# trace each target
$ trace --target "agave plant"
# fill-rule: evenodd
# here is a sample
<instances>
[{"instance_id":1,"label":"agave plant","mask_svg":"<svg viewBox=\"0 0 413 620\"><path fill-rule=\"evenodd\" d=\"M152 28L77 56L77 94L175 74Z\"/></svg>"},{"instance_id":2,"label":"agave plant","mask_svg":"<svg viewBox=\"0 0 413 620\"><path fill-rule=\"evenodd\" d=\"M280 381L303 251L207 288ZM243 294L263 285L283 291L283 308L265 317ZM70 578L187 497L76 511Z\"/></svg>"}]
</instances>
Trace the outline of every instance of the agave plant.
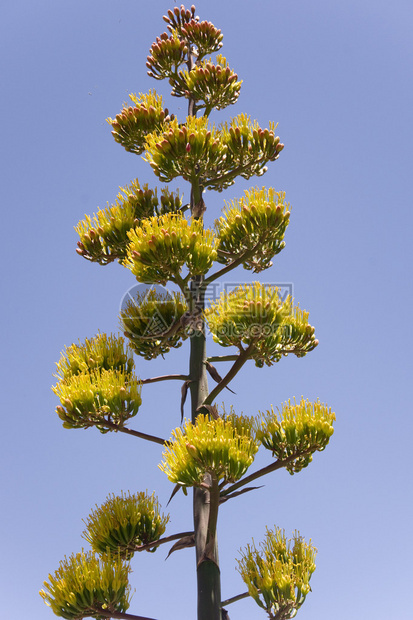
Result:
<instances>
[{"instance_id":1,"label":"agave plant","mask_svg":"<svg viewBox=\"0 0 413 620\"><path fill-rule=\"evenodd\" d=\"M193 489L193 530L165 535L169 515L163 515L156 495L142 491L110 493L105 502L92 511L85 523L84 537L94 550L66 558L40 594L57 615L68 619L97 618L149 619L125 613L129 606L129 562L141 551L153 551L161 545L175 541L169 552L195 546L198 596L198 620L223 620L228 617L225 606L250 595L272 620L292 619L310 591L309 580L315 568L315 548L296 532L289 542L280 528L269 530L260 548L248 544L239 561L239 570L249 590L223 601L218 553L217 521L221 504L258 488L250 483L283 467L293 475L309 465L316 451L324 451L333 433L334 412L320 401L290 400L277 411L271 406L261 416L219 412L216 400L248 361L259 367L272 366L289 354L302 359L319 345L307 311L277 288L258 281L239 286L206 304L207 288L240 266L257 274L271 267L273 259L283 250L291 209L284 192L253 186L240 197L225 202L212 230L203 224L208 203L208 192L226 190L239 178L261 177L285 148L272 121L266 128L243 112L220 124L211 121L211 112L226 109L239 99L243 82L220 51L224 43L221 31L208 21L201 21L194 8L181 6L170 9L164 17L167 29L151 45L146 65L150 77L167 83L173 96L188 101L188 111L183 119L169 112L157 91L130 95L130 100L114 118L108 118L114 140L130 153L142 156L162 183L181 178L187 183L187 199L176 190L151 188L135 179L119 191L115 202L78 222L78 255L101 266L116 261L149 289L124 304L119 317L124 337L100 334L66 348L57 365L57 382L53 389L60 402L55 411L67 429L96 427L101 433L120 432L161 445L164 453L160 467L172 484L171 499L181 490ZM181 426L173 425L169 440L128 427L146 397L146 385L166 381L181 382ZM189 371L143 379L136 374L134 354L147 362L181 346L186 339L189 344ZM258 448L271 455L269 464L251 472ZM207 330L225 354L212 356L207 354ZM191 397L191 419L183 421L188 393ZM151 286L169 284L174 289L163 294ZM230 363L223 377L214 364ZM177 617L171 600L171 617ZM208 375L215 385L208 388Z\"/></svg>"}]
</instances>

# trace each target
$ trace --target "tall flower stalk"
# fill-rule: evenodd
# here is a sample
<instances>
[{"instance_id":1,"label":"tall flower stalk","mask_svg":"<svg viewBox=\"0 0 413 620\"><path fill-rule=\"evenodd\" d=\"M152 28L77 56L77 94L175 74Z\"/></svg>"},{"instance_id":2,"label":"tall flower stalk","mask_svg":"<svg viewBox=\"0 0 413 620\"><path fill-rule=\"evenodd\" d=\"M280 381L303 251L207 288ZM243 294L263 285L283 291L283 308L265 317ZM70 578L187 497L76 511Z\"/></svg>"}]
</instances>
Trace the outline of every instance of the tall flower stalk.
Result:
<instances>
[{"instance_id":1,"label":"tall flower stalk","mask_svg":"<svg viewBox=\"0 0 413 620\"><path fill-rule=\"evenodd\" d=\"M284 620L294 617L310 590L309 581L315 567L315 549L296 532L289 542L281 529L269 530L260 548L248 544L239 561L239 571L249 590L222 601L217 529L220 504L257 489L249 483L284 467L292 476L309 465L315 453L325 449L333 432L334 412L319 401L288 401L277 414L271 404L264 415L248 417L218 410L215 401L247 363L252 362L259 368L276 364L289 353L302 358L319 344L307 313L290 297L283 299L278 288L264 285L258 281L240 286L206 306L205 299L208 286L240 266L257 274L271 267L273 258L283 250L291 211L284 192L253 186L240 197L225 203L211 230L204 225L204 214L208 206L208 191L221 191L233 185L238 177L247 179L265 174L269 163L277 160L284 147L271 122L266 129L243 113L218 126L210 122L210 113L236 103L243 83L222 54L223 36L220 30L181 5L163 17L167 29L151 46L146 65L151 78L169 83L173 96L187 100L187 117L181 121L165 107L162 97L155 91L130 95L130 103L109 121L114 139L130 153L142 156L162 183L181 177L187 184L186 198L166 187L151 188L135 179L121 190L114 204L78 222L78 255L103 265L116 261L149 289L127 303L119 316L123 336L100 334L66 348L57 365L57 382L53 389L60 402L55 409L65 428L97 428L101 433L121 432L162 445L163 452L160 467L172 484L171 500L178 491L193 488L193 529L164 536L170 516L162 513L156 494L140 491L109 495L105 503L93 510L86 522L84 537L93 550L76 554L64 560L40 593L57 616L75 620L87 617L152 620L130 614L129 564L140 550L156 552L160 545L173 543L169 553L188 547L195 547L198 597L197 620L225 620L228 616L225 607L250 595L272 620ZM181 382L181 425L171 430L170 440L129 428L130 420L137 419L147 383L168 381ZM180 346L188 338L190 345L188 372L142 379L136 375L134 354L149 361ZM274 458L266 467L250 472L258 448L268 449ZM227 354L208 358L206 328ZM188 390L191 398L191 420L183 420ZM232 362L224 377L212 363ZM171 294L155 289L170 282L177 289Z\"/></svg>"}]
</instances>

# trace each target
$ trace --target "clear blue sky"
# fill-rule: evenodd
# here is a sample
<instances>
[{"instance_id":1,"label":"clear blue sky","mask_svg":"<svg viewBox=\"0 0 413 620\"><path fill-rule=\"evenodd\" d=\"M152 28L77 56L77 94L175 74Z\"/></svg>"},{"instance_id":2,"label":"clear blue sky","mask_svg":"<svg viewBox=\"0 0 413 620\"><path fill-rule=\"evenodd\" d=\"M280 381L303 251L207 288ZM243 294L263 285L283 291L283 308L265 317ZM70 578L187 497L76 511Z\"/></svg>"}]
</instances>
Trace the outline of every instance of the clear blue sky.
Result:
<instances>
[{"instance_id":1,"label":"clear blue sky","mask_svg":"<svg viewBox=\"0 0 413 620\"><path fill-rule=\"evenodd\" d=\"M250 363L232 383L237 395L225 394L225 403L251 415L296 395L326 401L337 413L336 431L325 453L317 454L308 469L293 477L280 471L267 478L265 488L227 503L220 511L219 530L223 598L245 591L233 560L242 545L262 538L266 524L300 532L320 549L310 594L298 617L307 620L391 620L412 618L408 594L412 584L411 413L412 212L413 8L410 0L350 0L346 2L267 0L258 2L209 0L197 2L197 13L223 30L225 56L244 82L238 104L221 115L221 119L245 111L264 125L274 119L286 148L263 178L238 183L221 195L206 194L209 219L217 217L224 201L240 195L245 187L264 184L286 192L293 210L285 248L262 278L265 282L293 282L295 298L309 313L321 345L303 359L285 359L273 367L260 370ZM64 430L54 411L56 400L50 389L56 362L63 347L100 331L117 332L120 300L134 281L132 274L116 264L100 268L75 255L77 221L115 199L119 187L136 177L155 186L150 166L115 143L105 119L118 113L129 92L144 92L154 87L166 95L168 85L150 80L144 66L150 45L163 30L162 16L174 1L104 0L5 0L0 25L1 64L2 280L2 411L1 486L2 578L0 583L2 619L50 620L53 616L37 593L64 555L81 549L82 519L111 492L156 490L164 507L172 487L158 468L160 448L122 435ZM163 547L155 554L140 555L134 560L132 613L170 620L195 618L194 550L176 552L166 563ZM165 436L179 423L179 385L158 384L144 388L142 408L130 427ZM137 363L141 378L186 370L187 345L160 361ZM191 500L181 494L172 501L169 534L191 528ZM264 619L265 615L252 601L240 601L229 608L231 620ZM183 118L186 102L166 97ZM230 280L242 282L251 275L240 268Z\"/></svg>"}]
</instances>

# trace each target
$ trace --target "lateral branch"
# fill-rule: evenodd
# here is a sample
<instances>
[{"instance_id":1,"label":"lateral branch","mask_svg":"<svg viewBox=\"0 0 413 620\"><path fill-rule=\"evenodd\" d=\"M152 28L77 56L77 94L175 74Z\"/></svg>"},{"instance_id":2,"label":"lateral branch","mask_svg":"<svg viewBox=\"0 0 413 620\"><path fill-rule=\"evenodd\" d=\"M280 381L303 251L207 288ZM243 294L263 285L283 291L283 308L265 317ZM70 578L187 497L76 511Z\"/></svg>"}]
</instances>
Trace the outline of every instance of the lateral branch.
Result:
<instances>
[{"instance_id":1,"label":"lateral branch","mask_svg":"<svg viewBox=\"0 0 413 620\"><path fill-rule=\"evenodd\" d=\"M170 374L172 375L167 375L150 378L142 380L140 380L140 383L144 384L148 384L158 382L169 380L180 380L185 381L189 379L190 378L186 375L176 374Z\"/></svg>"},{"instance_id":2,"label":"lateral branch","mask_svg":"<svg viewBox=\"0 0 413 620\"><path fill-rule=\"evenodd\" d=\"M102 420L102 422L99 421L99 426L104 426L114 431L118 432L122 432L142 439L162 445L166 445L168 443L165 439L155 436L151 435L125 427L120 426L108 420Z\"/></svg>"},{"instance_id":3,"label":"lateral branch","mask_svg":"<svg viewBox=\"0 0 413 620\"><path fill-rule=\"evenodd\" d=\"M240 480L229 487L225 491L221 492L221 496L224 497L228 495L234 491L251 482L267 474L282 468L292 461L313 451L310 447L309 449L295 453L284 459L280 460L280 459Z\"/></svg>"},{"instance_id":4,"label":"lateral branch","mask_svg":"<svg viewBox=\"0 0 413 620\"><path fill-rule=\"evenodd\" d=\"M96 613L103 617L124 620L155 620L155 619L131 614L123 612L111 611L107 609L101 609L95 608Z\"/></svg>"},{"instance_id":5,"label":"lateral branch","mask_svg":"<svg viewBox=\"0 0 413 620\"><path fill-rule=\"evenodd\" d=\"M228 605L248 597L249 595L250 597L249 592L245 592L243 593L225 600L221 602L221 607Z\"/></svg>"},{"instance_id":6,"label":"lateral branch","mask_svg":"<svg viewBox=\"0 0 413 620\"><path fill-rule=\"evenodd\" d=\"M159 539L157 541L137 546L133 551L141 551L154 548L159 546L162 544L171 542L175 540L178 540L187 536L190 536L194 534L194 531L186 531L188 532L183 532Z\"/></svg>"},{"instance_id":7,"label":"lateral branch","mask_svg":"<svg viewBox=\"0 0 413 620\"><path fill-rule=\"evenodd\" d=\"M220 383L218 383L214 389L209 393L208 397L204 401L203 405L208 405L212 404L214 400L218 395L230 382L236 375L249 358L250 354L253 349L255 345L255 340L246 349L241 351L239 355L237 355L235 362Z\"/></svg>"}]
</instances>

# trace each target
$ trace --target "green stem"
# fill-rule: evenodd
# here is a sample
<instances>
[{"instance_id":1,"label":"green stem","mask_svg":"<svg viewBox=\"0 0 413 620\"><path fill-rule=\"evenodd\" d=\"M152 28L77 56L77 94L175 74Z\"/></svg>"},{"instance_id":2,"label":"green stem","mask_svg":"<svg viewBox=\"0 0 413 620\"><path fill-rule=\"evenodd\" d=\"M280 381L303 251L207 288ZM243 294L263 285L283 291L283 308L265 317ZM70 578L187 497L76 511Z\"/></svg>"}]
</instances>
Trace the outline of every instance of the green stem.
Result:
<instances>
[{"instance_id":1,"label":"green stem","mask_svg":"<svg viewBox=\"0 0 413 620\"><path fill-rule=\"evenodd\" d=\"M221 620L220 601L220 573L218 563L216 535L214 539L214 559L204 556L210 529L211 507L211 485L205 480L207 488L194 488L193 503L198 593L198 620ZM190 341L191 350L190 355L190 382L192 418L194 424L198 415L198 408L206 399L208 395L207 372L205 363L206 359L206 342L203 324L197 326L201 329L195 330ZM192 282L192 292L197 311L203 311L202 279L201 275Z\"/></svg>"},{"instance_id":2,"label":"green stem","mask_svg":"<svg viewBox=\"0 0 413 620\"><path fill-rule=\"evenodd\" d=\"M230 494L236 490L249 483L271 472L281 468L285 466L286 461L281 461L277 460L269 465L246 477L235 483L229 487L224 491L220 494L224 497ZM289 459L293 461L293 458Z\"/></svg>"},{"instance_id":3,"label":"green stem","mask_svg":"<svg viewBox=\"0 0 413 620\"><path fill-rule=\"evenodd\" d=\"M219 488L217 478L207 473L204 477L204 483L208 489L198 489L203 496L205 510L200 513L200 527L198 531L197 552L197 573L198 595L198 620L221 620L220 570L219 566L216 528L217 524L219 504Z\"/></svg>"},{"instance_id":4,"label":"green stem","mask_svg":"<svg viewBox=\"0 0 413 620\"><path fill-rule=\"evenodd\" d=\"M210 392L208 396L202 404L207 405L211 405L217 396L228 384L236 375L242 367L250 357L252 351L255 345L255 342L252 342L246 349L241 351L236 360L227 374L217 386Z\"/></svg>"},{"instance_id":5,"label":"green stem","mask_svg":"<svg viewBox=\"0 0 413 620\"><path fill-rule=\"evenodd\" d=\"M196 554L198 599L198 620L221 620L220 570L217 563L218 559L216 537L214 547L216 562L204 557L210 516L210 491L205 488L194 488L193 499L193 510ZM208 388L206 363L206 343L204 322L202 318L204 307L203 282L204 276L196 276L191 281L191 301L190 308L198 320L195 322L196 326L190 340L190 351L189 374L191 397L192 423L195 423L198 413L198 407L204 402L208 395ZM202 190L197 179L191 179L191 216L201 219L202 215L197 213L197 208L202 198ZM187 67L190 72L195 64L191 46L189 46ZM188 115L196 116L196 102L190 97L188 107Z\"/></svg>"},{"instance_id":6,"label":"green stem","mask_svg":"<svg viewBox=\"0 0 413 620\"><path fill-rule=\"evenodd\" d=\"M240 488L259 478L272 472L282 468L299 457L304 456L309 453L314 452L314 449L310 448L303 451L299 451L282 460L277 460L269 465L246 477L235 483L222 492L220 496L224 497L230 494Z\"/></svg>"},{"instance_id":7,"label":"green stem","mask_svg":"<svg viewBox=\"0 0 413 620\"><path fill-rule=\"evenodd\" d=\"M173 375L167 375L155 377L143 380L140 380L140 383L144 384L148 384L162 381L171 380L181 380L185 381L189 379L188 375L183 375L175 374Z\"/></svg>"},{"instance_id":8,"label":"green stem","mask_svg":"<svg viewBox=\"0 0 413 620\"><path fill-rule=\"evenodd\" d=\"M189 293L188 286L189 275L184 278L183 279L180 275L176 275L172 281L179 287L185 298L189 306L191 302L191 297Z\"/></svg>"},{"instance_id":9,"label":"green stem","mask_svg":"<svg viewBox=\"0 0 413 620\"><path fill-rule=\"evenodd\" d=\"M156 541L148 543L135 547L134 551L142 551L155 548L163 544L171 542L175 540L178 540L187 536L191 536L195 533L192 531L186 531L188 532L183 532L159 539Z\"/></svg>"},{"instance_id":10,"label":"green stem","mask_svg":"<svg viewBox=\"0 0 413 620\"><path fill-rule=\"evenodd\" d=\"M218 480L215 475L211 476L210 501L210 510L208 528L208 532L210 539L215 539L216 537L218 514L220 495L219 485Z\"/></svg>"},{"instance_id":11,"label":"green stem","mask_svg":"<svg viewBox=\"0 0 413 620\"><path fill-rule=\"evenodd\" d=\"M221 612L220 589L217 585L220 581L220 574L219 569L215 563L211 561L203 561L199 566L197 572L198 596L198 620L221 620L222 617Z\"/></svg>"},{"instance_id":12,"label":"green stem","mask_svg":"<svg viewBox=\"0 0 413 620\"><path fill-rule=\"evenodd\" d=\"M107 420L103 420L101 423L99 420L99 426L103 426L109 428L109 429L117 432L121 432L162 445L166 445L167 441L164 439L127 428L128 427L121 427Z\"/></svg>"},{"instance_id":13,"label":"green stem","mask_svg":"<svg viewBox=\"0 0 413 620\"><path fill-rule=\"evenodd\" d=\"M248 597L249 596L250 596L249 592L245 592L243 593L238 595L227 599L221 603L221 607L222 607L226 606L243 599Z\"/></svg>"},{"instance_id":14,"label":"green stem","mask_svg":"<svg viewBox=\"0 0 413 620\"><path fill-rule=\"evenodd\" d=\"M249 258L253 256L262 244L267 235L264 234L255 245L254 247L242 253L239 257L235 259L228 265L210 276L206 279L204 283L206 288L211 282L217 279L239 266Z\"/></svg>"},{"instance_id":15,"label":"green stem","mask_svg":"<svg viewBox=\"0 0 413 620\"><path fill-rule=\"evenodd\" d=\"M207 361L210 362L224 362L235 361L237 360L239 356L238 354L233 354L235 355L219 356L211 356L207 357Z\"/></svg>"},{"instance_id":16,"label":"green stem","mask_svg":"<svg viewBox=\"0 0 413 620\"><path fill-rule=\"evenodd\" d=\"M155 620L152 618L144 617L126 613L122 612L111 611L98 609L96 607L96 611L99 615L111 619L109 618L124 620Z\"/></svg>"}]
</instances>

